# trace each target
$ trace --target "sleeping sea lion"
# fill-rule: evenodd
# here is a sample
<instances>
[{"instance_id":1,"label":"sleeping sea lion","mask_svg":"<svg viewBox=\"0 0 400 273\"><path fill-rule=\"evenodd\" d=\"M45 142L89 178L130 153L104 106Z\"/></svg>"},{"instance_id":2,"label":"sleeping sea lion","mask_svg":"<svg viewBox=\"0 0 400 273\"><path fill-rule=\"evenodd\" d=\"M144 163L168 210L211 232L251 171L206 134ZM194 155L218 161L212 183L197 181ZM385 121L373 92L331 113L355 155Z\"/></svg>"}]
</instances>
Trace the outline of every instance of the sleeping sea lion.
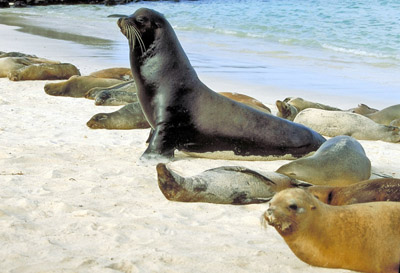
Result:
<instances>
[{"instance_id":1,"label":"sleeping sea lion","mask_svg":"<svg viewBox=\"0 0 400 273\"><path fill-rule=\"evenodd\" d=\"M366 155L364 150L360 143L352 137L346 136L337 136L326 141L312 156L298 159L288 163L280 167L277 172L293 178L301 180L318 185L343 186L348 185L368 179L371 174L371 163Z\"/></svg>"},{"instance_id":2,"label":"sleeping sea lion","mask_svg":"<svg viewBox=\"0 0 400 273\"><path fill-rule=\"evenodd\" d=\"M331 137L342 135L348 135L360 140L380 140L388 142L399 142L400 140L399 128L391 126L387 126L379 124L364 116L353 113L341 111L330 111L310 108L301 111L293 121L309 127L323 135Z\"/></svg>"},{"instance_id":3,"label":"sleeping sea lion","mask_svg":"<svg viewBox=\"0 0 400 273\"><path fill-rule=\"evenodd\" d=\"M221 152L215 158L268 159L276 159L276 157L301 157L317 149L325 140L322 136L306 127L262 112L227 98L211 90L201 82L189 61L177 38L173 29L164 16L153 10L141 8L132 15L118 20L118 26L129 41L131 70L137 87L138 98L146 118L154 131L147 148L140 160L154 162L167 161L173 157L175 148L193 154L206 156L213 152Z\"/></svg>"},{"instance_id":4,"label":"sleeping sea lion","mask_svg":"<svg viewBox=\"0 0 400 273\"><path fill-rule=\"evenodd\" d=\"M261 203L269 201L275 193L287 188L302 186L308 186L310 185L274 172L259 172L240 166L225 166L207 170L198 175L190 177L183 177L173 171L163 163L157 164L158 184L161 191L168 200L184 202L203 202L221 204L229 204L240 205L256 203Z\"/></svg>"},{"instance_id":5,"label":"sleeping sea lion","mask_svg":"<svg viewBox=\"0 0 400 273\"><path fill-rule=\"evenodd\" d=\"M55 80L68 79L72 76L77 75L79 76L80 74L79 70L73 65L68 63L52 64L44 63L39 64L34 64L17 69L12 71L7 74L8 78L13 81L30 80Z\"/></svg>"}]
</instances>

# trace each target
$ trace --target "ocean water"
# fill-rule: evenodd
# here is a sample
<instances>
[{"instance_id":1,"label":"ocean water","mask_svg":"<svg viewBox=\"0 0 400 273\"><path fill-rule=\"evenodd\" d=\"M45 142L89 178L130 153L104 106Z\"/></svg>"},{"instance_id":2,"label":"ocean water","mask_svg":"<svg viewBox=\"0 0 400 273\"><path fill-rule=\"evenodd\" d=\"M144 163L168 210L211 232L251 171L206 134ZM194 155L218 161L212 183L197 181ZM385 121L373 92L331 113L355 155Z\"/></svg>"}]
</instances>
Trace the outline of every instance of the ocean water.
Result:
<instances>
[{"instance_id":1,"label":"ocean water","mask_svg":"<svg viewBox=\"0 0 400 273\"><path fill-rule=\"evenodd\" d=\"M231 1L213 0L201 0L173 2L175 1L142 2L110 7L95 5L62 5L0 10L0 23L23 26L22 31L59 39L71 40L93 49L100 58L105 58L117 65L129 65L127 41L116 25L116 18L107 18L111 14L131 14L140 7L152 8L164 14L175 30L192 64L199 73L221 76L228 81L240 81L245 83L277 87L294 90L307 90L329 95L354 95L388 105L400 103L400 0L341 0L335 1L313 0L306 1L292 0L271 0L267 1L235 0Z\"/></svg>"}]
</instances>

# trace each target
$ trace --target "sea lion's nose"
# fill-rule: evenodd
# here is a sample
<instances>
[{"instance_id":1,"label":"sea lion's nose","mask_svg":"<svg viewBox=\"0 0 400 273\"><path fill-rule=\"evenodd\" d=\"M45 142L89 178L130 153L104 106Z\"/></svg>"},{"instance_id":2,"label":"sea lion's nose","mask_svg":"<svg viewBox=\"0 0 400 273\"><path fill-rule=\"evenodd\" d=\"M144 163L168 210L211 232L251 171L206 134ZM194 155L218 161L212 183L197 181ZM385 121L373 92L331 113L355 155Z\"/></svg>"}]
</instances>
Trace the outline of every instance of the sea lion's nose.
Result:
<instances>
[{"instance_id":1,"label":"sea lion's nose","mask_svg":"<svg viewBox=\"0 0 400 273\"><path fill-rule=\"evenodd\" d=\"M276 207L272 206L268 208L266 212L267 217L268 216L271 216L275 210L275 208Z\"/></svg>"}]
</instances>

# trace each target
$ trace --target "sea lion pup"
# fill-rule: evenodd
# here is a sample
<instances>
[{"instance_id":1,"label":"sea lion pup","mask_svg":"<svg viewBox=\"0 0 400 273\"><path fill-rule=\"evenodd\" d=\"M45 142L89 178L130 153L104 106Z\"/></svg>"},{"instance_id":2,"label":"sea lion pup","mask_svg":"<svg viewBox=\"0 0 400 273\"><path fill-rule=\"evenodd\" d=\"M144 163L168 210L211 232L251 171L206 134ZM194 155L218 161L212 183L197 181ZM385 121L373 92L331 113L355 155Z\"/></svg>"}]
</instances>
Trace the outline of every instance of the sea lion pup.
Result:
<instances>
[{"instance_id":1,"label":"sea lion pup","mask_svg":"<svg viewBox=\"0 0 400 273\"><path fill-rule=\"evenodd\" d=\"M382 178L380 179L373 179L360 182L344 187L320 186L312 186L306 189L321 201L327 204L339 206L340 205L346 205L369 202L382 201L400 201L400 179L390 178Z\"/></svg>"},{"instance_id":2,"label":"sea lion pup","mask_svg":"<svg viewBox=\"0 0 400 273\"><path fill-rule=\"evenodd\" d=\"M263 215L262 220L275 228L298 258L310 265L331 268L340 268L373 273L383 272L388 273L398 273L400 264L400 203L394 202L378 202L358 204L343 206L331 206L323 203L309 193L302 189L295 188L284 190L276 194L270 202L270 206Z\"/></svg>"},{"instance_id":3,"label":"sea lion pup","mask_svg":"<svg viewBox=\"0 0 400 273\"><path fill-rule=\"evenodd\" d=\"M332 137L340 135L348 135L360 140L380 140L388 142L399 142L400 140L399 128L391 126L387 126L379 124L364 116L353 113L341 111L329 111L309 108L301 111L293 121L309 127L323 135L326 136Z\"/></svg>"},{"instance_id":4,"label":"sea lion pup","mask_svg":"<svg viewBox=\"0 0 400 273\"><path fill-rule=\"evenodd\" d=\"M310 129L262 112L225 97L211 90L200 81L196 74L178 40L173 29L166 19L159 13L149 9L141 8L132 15L118 20L118 24L122 32L129 40L131 69L137 88L138 98L146 118L154 130L147 149L141 157L141 162L148 161L155 163L161 161L165 162L174 156L174 149L205 155L205 153L220 152L219 156L214 154L214 158L218 158L265 159L275 159L280 156L299 157L316 150L326 139Z\"/></svg>"},{"instance_id":5,"label":"sea lion pup","mask_svg":"<svg viewBox=\"0 0 400 273\"><path fill-rule=\"evenodd\" d=\"M61 63L59 64L34 64L27 66L21 68L17 70L14 70L8 73L8 78L13 81L30 80L51 80L68 79L72 76L77 75L79 76L80 74L79 70L74 65L67 63Z\"/></svg>"},{"instance_id":6,"label":"sea lion pup","mask_svg":"<svg viewBox=\"0 0 400 273\"><path fill-rule=\"evenodd\" d=\"M364 104L359 104L358 107L347 110L350 111L350 112L362 115L372 114L373 113L379 111L379 110L372 108Z\"/></svg>"},{"instance_id":7,"label":"sea lion pup","mask_svg":"<svg viewBox=\"0 0 400 273\"><path fill-rule=\"evenodd\" d=\"M89 76L100 78L110 78L128 81L131 80L132 80L132 73L130 69L131 68L124 68L119 67L115 68L110 68L97 71L91 73Z\"/></svg>"},{"instance_id":8,"label":"sea lion pup","mask_svg":"<svg viewBox=\"0 0 400 273\"><path fill-rule=\"evenodd\" d=\"M276 101L276 105L278 109L278 111L277 116L280 117L293 121L297 114L303 110L309 108L321 109L325 110L334 111L342 111L341 109L318 103L305 100L303 98L297 97L295 98L289 97L280 102L280 100Z\"/></svg>"},{"instance_id":9,"label":"sea lion pup","mask_svg":"<svg viewBox=\"0 0 400 273\"><path fill-rule=\"evenodd\" d=\"M226 92L219 92L219 94L249 106L266 113L271 114L271 111L269 107L268 107L258 100L249 96L242 94L238 93Z\"/></svg>"},{"instance_id":10,"label":"sea lion pup","mask_svg":"<svg viewBox=\"0 0 400 273\"><path fill-rule=\"evenodd\" d=\"M398 105L393 105L376 112L364 115L377 123L385 125L391 125L392 121L394 121L400 119L400 104L396 104Z\"/></svg>"},{"instance_id":11,"label":"sea lion pup","mask_svg":"<svg viewBox=\"0 0 400 273\"><path fill-rule=\"evenodd\" d=\"M126 105L117 111L109 113L100 113L95 115L87 122L87 126L93 129L139 129L150 128L149 124L144 116L139 103L135 102Z\"/></svg>"},{"instance_id":12,"label":"sea lion pup","mask_svg":"<svg viewBox=\"0 0 400 273\"><path fill-rule=\"evenodd\" d=\"M45 84L44 88L45 92L49 95L57 96L61 96L83 98L87 92L91 89L95 87L107 87L118 84L124 82L121 80L110 78L99 78L91 76L71 76L68 80L56 83L49 83Z\"/></svg>"},{"instance_id":13,"label":"sea lion pup","mask_svg":"<svg viewBox=\"0 0 400 273\"><path fill-rule=\"evenodd\" d=\"M85 98L95 100L96 96L101 92L104 91L108 91L112 92L117 91L123 91L136 93L136 85L135 85L133 80L129 80L112 86L106 87L95 87L91 89L85 94Z\"/></svg>"},{"instance_id":14,"label":"sea lion pup","mask_svg":"<svg viewBox=\"0 0 400 273\"><path fill-rule=\"evenodd\" d=\"M229 204L240 205L256 203L261 203L269 201L275 193L284 189L299 186L310 186L310 184L304 183L280 174L273 172L258 172L244 167L236 166L225 166L207 170L195 176L185 178L170 169L163 163L157 164L158 184L161 191L168 200L184 202L203 202L221 204Z\"/></svg>"},{"instance_id":15,"label":"sea lion pup","mask_svg":"<svg viewBox=\"0 0 400 273\"><path fill-rule=\"evenodd\" d=\"M352 137L346 136L337 136L326 141L312 156L298 159L281 166L276 172L317 185L344 186L348 185L368 179L371 174L371 163L366 155L364 150L360 143Z\"/></svg>"}]
</instances>

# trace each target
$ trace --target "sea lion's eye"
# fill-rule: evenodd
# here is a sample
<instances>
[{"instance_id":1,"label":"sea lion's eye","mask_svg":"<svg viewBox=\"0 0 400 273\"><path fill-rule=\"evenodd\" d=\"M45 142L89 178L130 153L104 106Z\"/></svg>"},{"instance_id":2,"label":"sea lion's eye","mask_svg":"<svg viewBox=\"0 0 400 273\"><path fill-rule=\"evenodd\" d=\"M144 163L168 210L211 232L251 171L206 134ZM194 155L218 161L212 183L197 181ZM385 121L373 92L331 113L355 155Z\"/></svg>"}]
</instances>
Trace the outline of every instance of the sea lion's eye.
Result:
<instances>
[{"instance_id":1,"label":"sea lion's eye","mask_svg":"<svg viewBox=\"0 0 400 273\"><path fill-rule=\"evenodd\" d=\"M141 24L144 24L147 20L147 18L145 17L140 17L136 18L136 21Z\"/></svg>"},{"instance_id":2,"label":"sea lion's eye","mask_svg":"<svg viewBox=\"0 0 400 273\"><path fill-rule=\"evenodd\" d=\"M296 204L292 204L288 206L290 207L289 208L292 210L297 210L298 208Z\"/></svg>"}]
</instances>

